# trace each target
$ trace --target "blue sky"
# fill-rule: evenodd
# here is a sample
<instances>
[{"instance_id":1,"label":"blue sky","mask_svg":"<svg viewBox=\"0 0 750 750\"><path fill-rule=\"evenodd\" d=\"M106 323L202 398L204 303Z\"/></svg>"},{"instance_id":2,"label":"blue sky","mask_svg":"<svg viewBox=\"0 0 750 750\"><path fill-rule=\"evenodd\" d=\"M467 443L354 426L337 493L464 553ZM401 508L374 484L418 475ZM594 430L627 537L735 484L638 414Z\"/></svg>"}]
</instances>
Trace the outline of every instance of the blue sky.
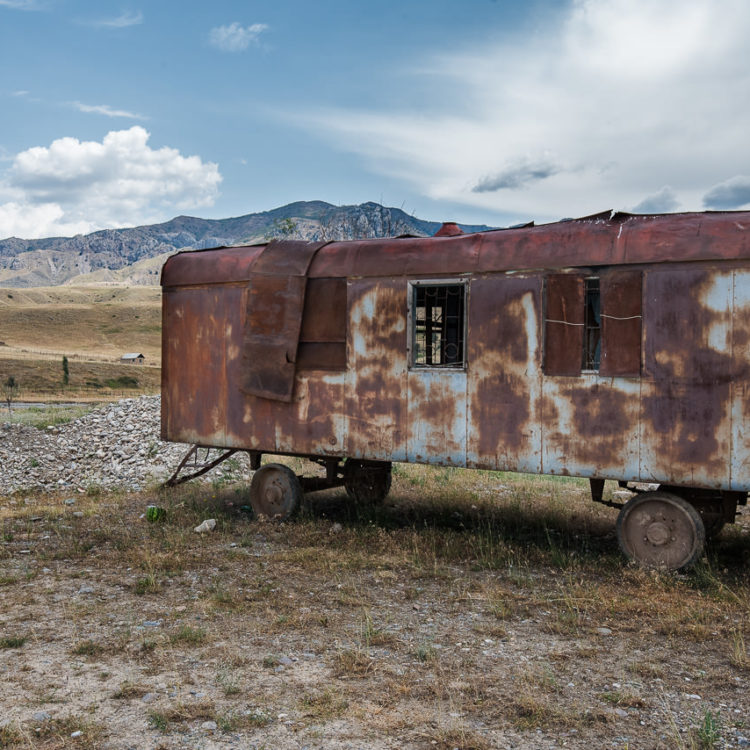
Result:
<instances>
[{"instance_id":1,"label":"blue sky","mask_svg":"<svg viewBox=\"0 0 750 750\"><path fill-rule=\"evenodd\" d=\"M79 0L0 0L0 236L40 237L162 221L182 213L216 219L269 209L292 201L319 199L342 205L372 200L398 206L422 218L502 225L528 220L545 221L609 209L663 211L737 208L750 206L750 4L744 0L407 0L366 3L353 0L184 2L155 0L127 3Z\"/></svg>"}]
</instances>

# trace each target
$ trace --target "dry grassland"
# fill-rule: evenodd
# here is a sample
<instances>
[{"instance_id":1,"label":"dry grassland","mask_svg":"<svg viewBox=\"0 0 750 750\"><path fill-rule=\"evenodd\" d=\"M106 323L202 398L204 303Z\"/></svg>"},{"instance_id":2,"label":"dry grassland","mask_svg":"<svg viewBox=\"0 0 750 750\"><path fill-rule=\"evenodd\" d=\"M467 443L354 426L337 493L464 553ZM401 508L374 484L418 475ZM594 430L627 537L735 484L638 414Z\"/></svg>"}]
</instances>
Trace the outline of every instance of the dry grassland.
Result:
<instances>
[{"instance_id":1,"label":"dry grassland","mask_svg":"<svg viewBox=\"0 0 750 750\"><path fill-rule=\"evenodd\" d=\"M157 393L160 385L161 329L160 287L52 287L25 289L0 289L0 381L4 382L11 374L21 386L19 400L109 400L136 393ZM143 352L148 364L142 367L121 365L117 362L124 352ZM62 355L69 359L70 384L62 386ZM137 378L137 384L117 381L123 375Z\"/></svg>"},{"instance_id":2,"label":"dry grassland","mask_svg":"<svg viewBox=\"0 0 750 750\"><path fill-rule=\"evenodd\" d=\"M396 466L392 496L380 508L355 508L341 490L312 495L298 518L280 525L258 522L245 509L245 487L208 485L131 495L79 495L71 506L58 496L0 498L3 539L0 548L0 703L4 708L0 747L87 748L506 748L738 748L750 734L750 517L723 532L696 570L687 575L645 572L622 562L613 537L614 510L589 503L584 482L509 476L497 473ZM166 522L150 524L139 517L151 502L167 507ZM218 520L216 531L201 537L192 528L209 516Z\"/></svg>"},{"instance_id":3,"label":"dry grassland","mask_svg":"<svg viewBox=\"0 0 750 750\"><path fill-rule=\"evenodd\" d=\"M7 347L0 347L0 356L15 357L14 349L56 357L78 355L93 359L115 361L125 352L141 351L150 363L159 364L161 348L161 291L159 287L52 287L24 289L0 289L0 339Z\"/></svg>"}]
</instances>

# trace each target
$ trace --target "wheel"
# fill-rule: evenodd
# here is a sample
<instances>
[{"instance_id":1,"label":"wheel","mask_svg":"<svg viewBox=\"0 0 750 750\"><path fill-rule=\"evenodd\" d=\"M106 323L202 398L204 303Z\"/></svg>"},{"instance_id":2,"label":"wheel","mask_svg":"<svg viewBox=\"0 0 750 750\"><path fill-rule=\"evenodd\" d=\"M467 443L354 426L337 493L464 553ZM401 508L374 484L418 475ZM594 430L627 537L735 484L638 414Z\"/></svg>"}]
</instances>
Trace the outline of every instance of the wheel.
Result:
<instances>
[{"instance_id":1,"label":"wheel","mask_svg":"<svg viewBox=\"0 0 750 750\"><path fill-rule=\"evenodd\" d=\"M299 479L289 467L281 464L267 464L256 471L252 479L250 487L250 503L256 516L264 516L276 520L283 520L291 516L299 507L303 494Z\"/></svg>"},{"instance_id":2,"label":"wheel","mask_svg":"<svg viewBox=\"0 0 750 750\"><path fill-rule=\"evenodd\" d=\"M705 541L705 529L700 515L688 502L673 494L660 491L654 491L634 496L624 506L618 516L616 527L618 541L622 550L627 557L644 566L676 570L689 568L695 563L702 552Z\"/></svg>"},{"instance_id":3,"label":"wheel","mask_svg":"<svg viewBox=\"0 0 750 750\"><path fill-rule=\"evenodd\" d=\"M347 459L344 466L344 486L349 497L356 502L363 504L376 504L382 502L388 494L390 490L392 479L391 463Z\"/></svg>"}]
</instances>

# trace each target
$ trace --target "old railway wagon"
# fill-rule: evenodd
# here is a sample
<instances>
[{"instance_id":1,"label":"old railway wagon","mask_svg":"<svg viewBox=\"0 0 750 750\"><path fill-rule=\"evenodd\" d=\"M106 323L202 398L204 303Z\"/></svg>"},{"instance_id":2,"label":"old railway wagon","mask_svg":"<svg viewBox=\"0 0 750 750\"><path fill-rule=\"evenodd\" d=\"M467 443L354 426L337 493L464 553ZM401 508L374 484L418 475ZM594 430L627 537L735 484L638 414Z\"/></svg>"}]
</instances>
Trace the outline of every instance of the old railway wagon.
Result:
<instances>
[{"instance_id":1,"label":"old railway wagon","mask_svg":"<svg viewBox=\"0 0 750 750\"><path fill-rule=\"evenodd\" d=\"M388 494L391 461L589 477L594 500L601 500L604 479L652 484L652 491L638 492L621 509L617 523L618 540L627 556L649 565L687 567L700 555L706 537L732 521L750 486L750 212L633 215L609 212L576 220L468 234L446 223L435 237L318 243L288 241L181 253L169 259L163 269L163 372L162 435L166 440L248 451L257 470L262 454L304 456L325 467L325 477L298 477L281 464L266 464L255 473L249 494L256 512L283 518L293 512L303 491L344 484L352 500L376 501Z\"/></svg>"}]
</instances>

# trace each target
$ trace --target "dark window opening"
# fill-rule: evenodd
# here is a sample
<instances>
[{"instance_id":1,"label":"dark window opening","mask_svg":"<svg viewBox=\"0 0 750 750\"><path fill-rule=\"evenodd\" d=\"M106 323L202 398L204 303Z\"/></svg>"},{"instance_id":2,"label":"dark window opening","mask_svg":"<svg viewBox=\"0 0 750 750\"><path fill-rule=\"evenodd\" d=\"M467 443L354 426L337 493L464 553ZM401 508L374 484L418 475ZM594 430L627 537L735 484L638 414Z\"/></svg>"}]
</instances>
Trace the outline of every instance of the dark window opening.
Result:
<instances>
[{"instance_id":1,"label":"dark window opening","mask_svg":"<svg viewBox=\"0 0 750 750\"><path fill-rule=\"evenodd\" d=\"M582 369L590 371L598 371L600 366L601 348L601 307L600 284L598 278L586 278L585 283L584 300L585 298L583 350Z\"/></svg>"},{"instance_id":2,"label":"dark window opening","mask_svg":"<svg viewBox=\"0 0 750 750\"><path fill-rule=\"evenodd\" d=\"M415 285L413 301L413 365L427 367L460 367L464 365L465 297L465 284L453 284L451 285Z\"/></svg>"}]
</instances>

